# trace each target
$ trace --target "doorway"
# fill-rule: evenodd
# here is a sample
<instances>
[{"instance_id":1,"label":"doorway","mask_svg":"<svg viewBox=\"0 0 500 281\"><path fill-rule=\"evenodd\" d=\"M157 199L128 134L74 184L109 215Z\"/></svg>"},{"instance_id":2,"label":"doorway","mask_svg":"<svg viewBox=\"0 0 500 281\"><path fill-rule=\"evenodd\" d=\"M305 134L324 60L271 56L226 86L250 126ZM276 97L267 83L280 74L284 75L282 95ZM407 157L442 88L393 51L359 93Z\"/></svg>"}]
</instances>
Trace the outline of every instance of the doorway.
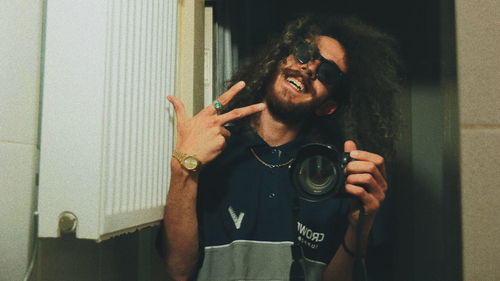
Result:
<instances>
[{"instance_id":1,"label":"doorway","mask_svg":"<svg viewBox=\"0 0 500 281\"><path fill-rule=\"evenodd\" d=\"M405 94L397 98L397 109L401 114L401 125L395 162L391 169L391 188L382 217L380 239L367 262L373 280L401 280L405 281L420 280L462 280L460 193L458 178L458 116L456 78L454 0L399 1L395 0L370 1L366 0L337 0L325 1L317 0L301 1L297 0L279 1L253 0L231 1L218 0L213 3L215 26L230 33L229 46L226 38L226 50L230 49L231 64L224 64L225 70L215 70L219 83L224 80L222 74L226 75L252 55L268 40L280 32L288 21L306 13L326 12L357 15L368 23L380 28L395 37L400 44L401 57L406 67L406 78L407 90ZM216 44L217 54L221 56L221 44ZM221 92L222 85L215 86L215 93ZM215 68L222 67L216 63Z\"/></svg>"}]
</instances>

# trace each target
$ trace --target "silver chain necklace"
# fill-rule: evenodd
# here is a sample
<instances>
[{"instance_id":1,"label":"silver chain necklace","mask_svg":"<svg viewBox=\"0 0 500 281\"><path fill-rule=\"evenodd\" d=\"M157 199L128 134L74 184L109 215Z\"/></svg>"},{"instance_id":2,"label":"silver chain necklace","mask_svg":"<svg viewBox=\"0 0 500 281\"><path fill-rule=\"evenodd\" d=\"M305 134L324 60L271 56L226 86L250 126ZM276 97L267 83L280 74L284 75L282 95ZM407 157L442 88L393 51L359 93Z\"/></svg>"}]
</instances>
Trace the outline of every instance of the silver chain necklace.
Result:
<instances>
[{"instance_id":1,"label":"silver chain necklace","mask_svg":"<svg viewBox=\"0 0 500 281\"><path fill-rule=\"evenodd\" d=\"M272 169L273 168L277 168L289 165L290 164L296 159L292 158L286 162L285 163L277 164L270 164L261 159L256 153L253 149L254 148L250 148L250 150L253 155L256 159L256 160L265 166Z\"/></svg>"}]
</instances>

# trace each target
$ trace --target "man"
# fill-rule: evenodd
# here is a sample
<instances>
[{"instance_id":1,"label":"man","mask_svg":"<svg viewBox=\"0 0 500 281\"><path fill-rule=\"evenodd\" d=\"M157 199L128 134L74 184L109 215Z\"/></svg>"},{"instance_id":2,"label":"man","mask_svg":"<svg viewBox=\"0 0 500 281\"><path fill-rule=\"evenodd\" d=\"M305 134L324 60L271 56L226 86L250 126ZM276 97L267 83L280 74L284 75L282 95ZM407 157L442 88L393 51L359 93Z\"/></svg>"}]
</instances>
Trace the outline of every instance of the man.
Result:
<instances>
[{"instance_id":1,"label":"man","mask_svg":"<svg viewBox=\"0 0 500 281\"><path fill-rule=\"evenodd\" d=\"M357 144L363 144L368 150L382 153L390 150L394 136L392 98L400 90L397 78L397 58L392 47L393 42L388 36L352 18L332 18L304 17L290 24L277 42L272 42L261 55L235 75L234 85L211 105L192 118L187 117L181 102L173 97L168 97L176 112L177 124L177 141L171 165L172 175L164 216L167 270L172 280L290 280L293 262L297 260L297 252L292 254L292 245L300 245L300 261L305 271L306 280L353 280L352 271L356 254L364 254L368 238L376 213L385 197L388 188L383 157L378 154L359 149ZM347 165L345 189L351 198L330 198L321 202L297 201L290 182L288 168L301 146L310 142L321 142L335 145L342 142L344 133L358 141L346 140L340 148L349 153L354 160ZM332 125L332 114L343 109L343 131ZM365 223L357 230L361 215ZM363 206L362 216L357 202ZM356 239L358 230L362 239ZM292 211L297 206L298 214Z\"/></svg>"}]
</instances>

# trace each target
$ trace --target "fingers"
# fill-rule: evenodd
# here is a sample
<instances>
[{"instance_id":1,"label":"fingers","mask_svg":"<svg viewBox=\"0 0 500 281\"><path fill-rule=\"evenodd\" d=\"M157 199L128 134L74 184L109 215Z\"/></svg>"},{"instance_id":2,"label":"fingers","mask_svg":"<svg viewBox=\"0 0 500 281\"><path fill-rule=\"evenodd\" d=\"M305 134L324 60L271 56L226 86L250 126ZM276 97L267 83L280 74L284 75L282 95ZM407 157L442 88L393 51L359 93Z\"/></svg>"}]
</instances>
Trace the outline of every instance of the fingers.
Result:
<instances>
[{"instance_id":1,"label":"fingers","mask_svg":"<svg viewBox=\"0 0 500 281\"><path fill-rule=\"evenodd\" d=\"M344 144L344 150L345 152L349 152L353 151L357 149L357 147L354 141L350 140L347 140Z\"/></svg>"},{"instance_id":2,"label":"fingers","mask_svg":"<svg viewBox=\"0 0 500 281\"><path fill-rule=\"evenodd\" d=\"M362 188L366 191L372 195L381 202L385 199L385 192L387 189L387 185L384 183L380 184L375 180L371 174L366 173L362 174L353 174L348 176L346 180L346 184L355 185Z\"/></svg>"},{"instance_id":3,"label":"fingers","mask_svg":"<svg viewBox=\"0 0 500 281\"><path fill-rule=\"evenodd\" d=\"M173 105L176 116L178 122L183 122L186 117L185 109L183 103L178 99L173 96L167 96L167 100Z\"/></svg>"},{"instance_id":4,"label":"fingers","mask_svg":"<svg viewBox=\"0 0 500 281\"><path fill-rule=\"evenodd\" d=\"M373 212L377 210L382 202L385 198L385 194L388 188L385 169L384 158L380 155L361 150L358 150L356 144L352 141L345 141L344 150L349 153L351 157L355 160L349 163L346 168L346 172L348 175L346 179L346 191L361 200L367 211Z\"/></svg>"},{"instance_id":5,"label":"fingers","mask_svg":"<svg viewBox=\"0 0 500 281\"><path fill-rule=\"evenodd\" d=\"M220 134L227 140L231 135L230 131L223 127L220 127Z\"/></svg>"},{"instance_id":6,"label":"fingers","mask_svg":"<svg viewBox=\"0 0 500 281\"><path fill-rule=\"evenodd\" d=\"M378 199L372 194L368 192L363 188L362 187L350 184L346 184L345 188L348 193L353 195L357 197L362 203L367 213L373 213L377 211L380 207L381 201Z\"/></svg>"},{"instance_id":7,"label":"fingers","mask_svg":"<svg viewBox=\"0 0 500 281\"><path fill-rule=\"evenodd\" d=\"M223 106L227 104L233 97L243 89L244 89L246 85L244 81L239 81L239 82L233 85L230 89L216 99L223 105Z\"/></svg>"},{"instance_id":8,"label":"fingers","mask_svg":"<svg viewBox=\"0 0 500 281\"><path fill-rule=\"evenodd\" d=\"M347 165L346 170L347 174L366 174L364 173L371 175L376 183L382 186L386 186L386 181L380 170L378 168L374 163L366 161L352 161Z\"/></svg>"},{"instance_id":9,"label":"fingers","mask_svg":"<svg viewBox=\"0 0 500 281\"><path fill-rule=\"evenodd\" d=\"M218 120L220 124L224 124L250 115L261 111L265 109L265 107L266 107L264 103L260 103L252 105L235 109L227 113L218 116Z\"/></svg>"},{"instance_id":10,"label":"fingers","mask_svg":"<svg viewBox=\"0 0 500 281\"><path fill-rule=\"evenodd\" d=\"M344 144L344 151L346 152L350 152L350 157L356 160L362 161L366 161L374 163L380 171L384 178L385 176L386 178L386 172L385 167L384 158L380 155L357 149L357 146L354 141L350 140L347 140Z\"/></svg>"},{"instance_id":11,"label":"fingers","mask_svg":"<svg viewBox=\"0 0 500 281\"><path fill-rule=\"evenodd\" d=\"M371 153L366 151L358 150L354 150L350 152L351 159L352 158L361 161L367 161L372 163L376 165L379 170L384 177L386 176L386 173L384 159L383 157L377 154Z\"/></svg>"},{"instance_id":12,"label":"fingers","mask_svg":"<svg viewBox=\"0 0 500 281\"><path fill-rule=\"evenodd\" d=\"M239 81L241 82L236 83L223 94L216 99L221 103L222 107L223 106L227 105L232 98L243 89L244 89L245 85L246 85L244 81ZM206 107L199 113L205 114L209 113L208 114L212 115L217 113L217 111L213 105L210 105Z\"/></svg>"}]
</instances>

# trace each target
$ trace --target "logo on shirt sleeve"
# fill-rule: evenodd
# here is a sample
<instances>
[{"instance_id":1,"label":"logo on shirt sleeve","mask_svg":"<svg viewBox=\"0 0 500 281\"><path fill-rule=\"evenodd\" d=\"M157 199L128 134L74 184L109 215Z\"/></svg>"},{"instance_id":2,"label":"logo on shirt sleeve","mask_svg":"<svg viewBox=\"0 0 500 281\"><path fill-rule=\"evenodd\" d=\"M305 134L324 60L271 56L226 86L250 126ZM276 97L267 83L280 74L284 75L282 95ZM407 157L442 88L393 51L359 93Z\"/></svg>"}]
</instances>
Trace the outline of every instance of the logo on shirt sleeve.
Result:
<instances>
[{"instance_id":1,"label":"logo on shirt sleeve","mask_svg":"<svg viewBox=\"0 0 500 281\"><path fill-rule=\"evenodd\" d=\"M228 207L228 211L235 225L236 229L240 229L241 228L241 224L245 214L246 213L242 212L237 215L234 209L230 206Z\"/></svg>"}]
</instances>

